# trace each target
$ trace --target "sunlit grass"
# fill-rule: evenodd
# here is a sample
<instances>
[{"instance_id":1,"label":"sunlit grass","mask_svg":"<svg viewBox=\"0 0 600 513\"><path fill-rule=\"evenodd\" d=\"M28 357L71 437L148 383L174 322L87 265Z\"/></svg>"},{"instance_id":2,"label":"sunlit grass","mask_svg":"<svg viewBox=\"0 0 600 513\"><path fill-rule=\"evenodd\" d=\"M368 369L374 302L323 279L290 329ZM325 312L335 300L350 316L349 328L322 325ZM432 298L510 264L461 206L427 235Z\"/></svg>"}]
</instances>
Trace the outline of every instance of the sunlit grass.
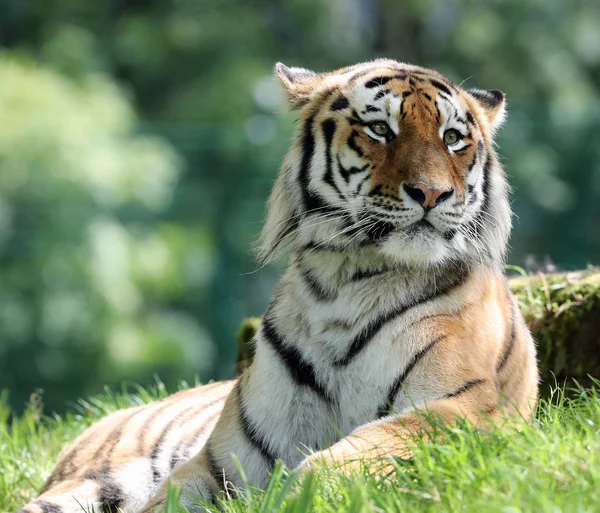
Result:
<instances>
[{"instance_id":1,"label":"sunlit grass","mask_svg":"<svg viewBox=\"0 0 600 513\"><path fill-rule=\"evenodd\" d=\"M600 511L600 386L592 389L580 389L568 398L560 391L541 403L533 425L508 425L486 430L478 430L466 424L445 431L431 443L418 443L412 460L399 463L394 477L379 479L365 472L350 478L342 477L327 469L321 469L314 475L307 475L300 485L285 469L277 467L267 490L238 491L238 498L207 506L211 511L240 512L306 511L325 512L395 511L422 512L454 511L495 512L559 512ZM149 401L166 393L161 388L148 391L140 389L135 393L107 394L101 398L79 403L78 411L61 418L40 418L39 407L33 403L22 418L10 420L10 413L5 402L0 405L0 511L13 511L27 501L47 476L60 449L94 420L115 409ZM167 508L171 513L178 510L176 495L171 495Z\"/></svg>"}]
</instances>

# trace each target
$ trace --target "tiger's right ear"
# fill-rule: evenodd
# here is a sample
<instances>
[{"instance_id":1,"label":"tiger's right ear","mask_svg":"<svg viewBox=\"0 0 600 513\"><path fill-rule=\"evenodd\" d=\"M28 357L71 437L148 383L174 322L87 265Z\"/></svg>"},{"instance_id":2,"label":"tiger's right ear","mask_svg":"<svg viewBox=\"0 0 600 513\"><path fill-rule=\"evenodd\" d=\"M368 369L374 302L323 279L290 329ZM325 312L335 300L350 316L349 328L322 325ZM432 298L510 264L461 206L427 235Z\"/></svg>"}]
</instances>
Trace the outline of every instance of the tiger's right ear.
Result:
<instances>
[{"instance_id":1,"label":"tiger's right ear","mask_svg":"<svg viewBox=\"0 0 600 513\"><path fill-rule=\"evenodd\" d=\"M300 109L309 102L314 92L317 91L323 82L323 76L305 68L289 67L280 62L275 65L275 73L286 93L288 103L290 110Z\"/></svg>"},{"instance_id":2,"label":"tiger's right ear","mask_svg":"<svg viewBox=\"0 0 600 513\"><path fill-rule=\"evenodd\" d=\"M483 109L488 121L490 124L494 133L500 127L504 121L506 112L506 104L505 95L502 91L496 90L489 90L471 89L466 92L477 100L479 104Z\"/></svg>"}]
</instances>

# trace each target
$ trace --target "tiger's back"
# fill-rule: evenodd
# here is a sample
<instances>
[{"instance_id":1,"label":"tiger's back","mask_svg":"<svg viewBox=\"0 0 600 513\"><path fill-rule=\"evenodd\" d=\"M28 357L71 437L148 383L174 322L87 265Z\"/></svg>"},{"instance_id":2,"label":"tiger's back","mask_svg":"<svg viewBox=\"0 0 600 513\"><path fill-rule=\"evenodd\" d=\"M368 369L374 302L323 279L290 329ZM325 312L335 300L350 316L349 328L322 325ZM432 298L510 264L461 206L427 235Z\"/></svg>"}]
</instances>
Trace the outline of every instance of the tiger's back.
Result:
<instances>
[{"instance_id":1,"label":"tiger's back","mask_svg":"<svg viewBox=\"0 0 600 513\"><path fill-rule=\"evenodd\" d=\"M35 500L19 511L33 513L54 513L87 510L102 511L135 511L140 509L178 463L186 460L201 450L217 422L226 399L234 385L234 381L225 381L185 390L153 403L116 412L94 424L75 440L71 446L63 451L56 466Z\"/></svg>"}]
</instances>

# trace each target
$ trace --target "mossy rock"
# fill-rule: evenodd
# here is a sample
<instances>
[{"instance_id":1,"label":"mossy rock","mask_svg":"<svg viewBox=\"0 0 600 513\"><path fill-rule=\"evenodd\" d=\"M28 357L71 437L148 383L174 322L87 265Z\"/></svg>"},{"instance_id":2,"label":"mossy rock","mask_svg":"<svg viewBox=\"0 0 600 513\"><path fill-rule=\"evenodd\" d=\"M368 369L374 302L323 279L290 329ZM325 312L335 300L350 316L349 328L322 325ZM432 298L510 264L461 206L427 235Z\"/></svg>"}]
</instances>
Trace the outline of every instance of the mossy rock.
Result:
<instances>
[{"instance_id":1,"label":"mossy rock","mask_svg":"<svg viewBox=\"0 0 600 513\"><path fill-rule=\"evenodd\" d=\"M536 340L541 376L544 384L549 385L566 382L570 385L574 379L583 384L588 384L590 376L596 378L600 377L600 268L592 268L583 271L549 274L540 274L510 279L510 286L518 299L521 310Z\"/></svg>"},{"instance_id":2,"label":"mossy rock","mask_svg":"<svg viewBox=\"0 0 600 513\"><path fill-rule=\"evenodd\" d=\"M565 383L570 386L575 380L584 385L588 384L591 377L600 378L600 268L591 268L584 271L562 273L529 275L510 279L509 284L518 299L521 311L536 340L542 381L546 386ZM238 333L239 353L237 371L242 372L251 362L253 355L253 348L251 341L260 324L260 318L254 317L244 320Z\"/></svg>"},{"instance_id":3,"label":"mossy rock","mask_svg":"<svg viewBox=\"0 0 600 513\"><path fill-rule=\"evenodd\" d=\"M254 356L254 346L251 342L256 332L258 331L261 321L261 317L250 317L243 320L236 336L238 347L238 355L236 367L236 372L239 376L250 364Z\"/></svg>"}]
</instances>

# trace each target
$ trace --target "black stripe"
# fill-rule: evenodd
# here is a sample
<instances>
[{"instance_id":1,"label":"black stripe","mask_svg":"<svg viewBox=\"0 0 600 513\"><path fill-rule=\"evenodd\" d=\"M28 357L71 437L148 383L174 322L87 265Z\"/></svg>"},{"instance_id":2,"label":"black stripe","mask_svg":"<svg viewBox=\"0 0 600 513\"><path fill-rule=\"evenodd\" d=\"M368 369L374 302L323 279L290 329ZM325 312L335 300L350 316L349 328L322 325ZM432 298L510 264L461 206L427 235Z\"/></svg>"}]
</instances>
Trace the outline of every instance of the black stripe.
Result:
<instances>
[{"instance_id":1,"label":"black stripe","mask_svg":"<svg viewBox=\"0 0 600 513\"><path fill-rule=\"evenodd\" d=\"M124 429L134 416L145 410L141 408L129 415L112 430L91 459L93 461L98 459L102 450L112 441L112 445L107 450L102 464L99 471L85 474L85 478L94 480L98 482L98 496L99 508L101 513L116 513L121 507L125 499L125 494L123 490L114 479L111 472L112 455L117 445L121 439Z\"/></svg>"},{"instance_id":2,"label":"black stripe","mask_svg":"<svg viewBox=\"0 0 600 513\"><path fill-rule=\"evenodd\" d=\"M188 407L181 411L166 424L160 433L154 444L150 454L150 460L154 482L158 482L162 477L157 466L157 460L166 438L169 432L176 423L182 419L189 411L195 409L192 407Z\"/></svg>"},{"instance_id":3,"label":"black stripe","mask_svg":"<svg viewBox=\"0 0 600 513\"><path fill-rule=\"evenodd\" d=\"M443 396L445 399L457 397L466 392L472 388L476 386L484 383L486 381L483 379L474 379L467 382L460 387L454 391Z\"/></svg>"},{"instance_id":4,"label":"black stripe","mask_svg":"<svg viewBox=\"0 0 600 513\"><path fill-rule=\"evenodd\" d=\"M373 101L375 101L379 100L388 94L391 94L391 91L386 89L383 89L378 92L373 99Z\"/></svg>"},{"instance_id":5,"label":"black stripe","mask_svg":"<svg viewBox=\"0 0 600 513\"><path fill-rule=\"evenodd\" d=\"M515 309L514 304L512 298L508 294L508 298L510 305L510 320L511 326L510 330L509 341L505 350L501 358L496 367L496 372L498 373L504 368L508 361L514 349L515 342L516 336L516 328Z\"/></svg>"},{"instance_id":6,"label":"black stripe","mask_svg":"<svg viewBox=\"0 0 600 513\"><path fill-rule=\"evenodd\" d=\"M405 80L408 76L405 74L397 74L399 75L388 76L384 76L376 77L370 80L363 85L367 88L373 88L382 86L392 80Z\"/></svg>"},{"instance_id":7,"label":"black stripe","mask_svg":"<svg viewBox=\"0 0 600 513\"><path fill-rule=\"evenodd\" d=\"M433 314L427 315L411 323L410 326L413 326L422 322L426 320L429 320L433 318L444 317L449 317L452 315L445 313L441 313L437 314Z\"/></svg>"},{"instance_id":8,"label":"black stripe","mask_svg":"<svg viewBox=\"0 0 600 513\"><path fill-rule=\"evenodd\" d=\"M381 269L361 270L355 272L351 277L350 281L354 282L363 280L378 276L390 272L390 268L385 268Z\"/></svg>"},{"instance_id":9,"label":"black stripe","mask_svg":"<svg viewBox=\"0 0 600 513\"><path fill-rule=\"evenodd\" d=\"M326 290L316 278L311 274L310 270L302 267L300 270L301 275L307 287L311 293L317 300L322 302L334 300L338 294L333 294L328 290Z\"/></svg>"},{"instance_id":10,"label":"black stripe","mask_svg":"<svg viewBox=\"0 0 600 513\"><path fill-rule=\"evenodd\" d=\"M483 141L478 141L477 144L477 152L478 158L483 159L484 151L484 146L482 142Z\"/></svg>"},{"instance_id":11,"label":"black stripe","mask_svg":"<svg viewBox=\"0 0 600 513\"><path fill-rule=\"evenodd\" d=\"M472 112L467 111L466 114L466 118L468 122L469 123L474 126L476 126L476 124L473 115L470 113Z\"/></svg>"},{"instance_id":12,"label":"black stripe","mask_svg":"<svg viewBox=\"0 0 600 513\"><path fill-rule=\"evenodd\" d=\"M434 103L436 110L436 118L439 123L441 120L441 113L439 109L439 107L437 101Z\"/></svg>"},{"instance_id":13,"label":"black stripe","mask_svg":"<svg viewBox=\"0 0 600 513\"><path fill-rule=\"evenodd\" d=\"M447 241L451 241L454 238L458 231L457 229L451 229L446 231L442 234L444 239Z\"/></svg>"},{"instance_id":14,"label":"black stripe","mask_svg":"<svg viewBox=\"0 0 600 513\"><path fill-rule=\"evenodd\" d=\"M466 91L471 95L477 99L487 108L492 109L496 107L501 104L504 99L504 93L498 90L487 90L471 89Z\"/></svg>"},{"instance_id":15,"label":"black stripe","mask_svg":"<svg viewBox=\"0 0 600 513\"><path fill-rule=\"evenodd\" d=\"M330 252L338 254L348 252L348 247L346 244L338 246L337 245L325 242L319 242L313 241L309 242L302 246L301 251L317 251ZM365 240L360 242L357 246L360 247L374 246L376 244L372 241L368 240Z\"/></svg>"},{"instance_id":16,"label":"black stripe","mask_svg":"<svg viewBox=\"0 0 600 513\"><path fill-rule=\"evenodd\" d=\"M321 125L325 140L325 154L326 168L323 180L336 191L341 200L345 199L338 187L335 181L333 173L332 150L333 137L335 136L336 124L333 119L324 120Z\"/></svg>"},{"instance_id":17,"label":"black stripe","mask_svg":"<svg viewBox=\"0 0 600 513\"><path fill-rule=\"evenodd\" d=\"M430 293L422 296L408 304L403 305L395 309L380 316L369 323L352 341L346 354L333 362L335 366L346 366L359 354L387 323L394 320L409 310L450 292L456 287L464 283L469 273L461 270L456 280L452 281L444 287L437 289Z\"/></svg>"},{"instance_id":18,"label":"black stripe","mask_svg":"<svg viewBox=\"0 0 600 513\"><path fill-rule=\"evenodd\" d=\"M101 473L96 476L99 483L98 486L98 499L100 511L103 513L117 513L122 506L125 498L125 494L123 490L114 479L111 474L107 472L106 474Z\"/></svg>"},{"instance_id":19,"label":"black stripe","mask_svg":"<svg viewBox=\"0 0 600 513\"><path fill-rule=\"evenodd\" d=\"M315 149L315 139L313 133L314 117L309 117L305 122L301 141L302 151L301 165L298 178L300 188L302 192L303 200L305 211L315 211L320 210L323 212L327 211L327 207L318 194L310 190L310 178L311 164Z\"/></svg>"},{"instance_id":20,"label":"black stripe","mask_svg":"<svg viewBox=\"0 0 600 513\"><path fill-rule=\"evenodd\" d=\"M125 499L125 494L123 490L114 479L111 473L109 464L105 461L100 471L84 474L84 479L97 481L99 510L102 513L117 513L121 507Z\"/></svg>"},{"instance_id":21,"label":"black stripe","mask_svg":"<svg viewBox=\"0 0 600 513\"><path fill-rule=\"evenodd\" d=\"M374 112L379 112L382 110L377 107L372 105L368 105L368 103L365 107L365 113Z\"/></svg>"},{"instance_id":22,"label":"black stripe","mask_svg":"<svg viewBox=\"0 0 600 513\"><path fill-rule=\"evenodd\" d=\"M367 174L357 185L354 191L353 190L353 195L355 196L359 194L362 187L365 182L370 178L370 174ZM364 171L369 166L367 163L361 171ZM368 244L372 244L372 241L369 241Z\"/></svg>"},{"instance_id":23,"label":"black stripe","mask_svg":"<svg viewBox=\"0 0 600 513\"><path fill-rule=\"evenodd\" d=\"M222 465L218 465L213 452L207 441L205 448L205 453L209 466L209 470L213 478L217 483L221 491L227 491L230 497L236 498L235 489L232 485L232 481L228 478L225 470Z\"/></svg>"},{"instance_id":24,"label":"black stripe","mask_svg":"<svg viewBox=\"0 0 600 513\"><path fill-rule=\"evenodd\" d=\"M361 173L367 171L369 164L365 164L363 167L359 168L353 166L349 168L345 168L342 164L338 156L337 161L339 170L342 177L346 183L349 183L350 177L355 174Z\"/></svg>"},{"instance_id":25,"label":"black stripe","mask_svg":"<svg viewBox=\"0 0 600 513\"><path fill-rule=\"evenodd\" d=\"M263 320L261 325L263 337L275 351L286 367L290 375L297 385L309 387L324 400L331 401L331 397L329 391L318 382L314 368L311 363L305 360L298 349L285 343L283 339L277 331L271 319L268 311Z\"/></svg>"},{"instance_id":26,"label":"black stripe","mask_svg":"<svg viewBox=\"0 0 600 513\"><path fill-rule=\"evenodd\" d=\"M464 152L473 145L469 143L466 143L463 147L459 149L454 151L454 153L458 154L462 154Z\"/></svg>"},{"instance_id":27,"label":"black stripe","mask_svg":"<svg viewBox=\"0 0 600 513\"><path fill-rule=\"evenodd\" d=\"M452 212L445 212L441 214L448 217L461 218L463 214L462 213ZM454 206L458 205L458 203L456 204L452 206Z\"/></svg>"},{"instance_id":28,"label":"black stripe","mask_svg":"<svg viewBox=\"0 0 600 513\"><path fill-rule=\"evenodd\" d=\"M82 435L82 440L60 460L63 462L61 467L57 466L40 491L40 494L49 489L54 483L64 480L72 474L80 469L73 464L79 453L83 448L87 446L90 439L97 436L96 430L90 429L90 433ZM165 399L156 402L154 405L148 405L145 407L141 407L121 420L111 431L98 448L90 460L96 462L105 450L108 443L113 442L110 448L106 452L103 464L99 467L102 472L109 464L110 458L125 426L129 422L132 417L161 402ZM70 462L71 466L67 467Z\"/></svg>"},{"instance_id":29,"label":"black stripe","mask_svg":"<svg viewBox=\"0 0 600 513\"><path fill-rule=\"evenodd\" d=\"M204 448L206 457L208 464L210 473L213 478L217 483L220 489L223 490L225 489L225 482L227 481L225 475L224 468L218 465L215 459L214 455L207 442Z\"/></svg>"},{"instance_id":30,"label":"black stripe","mask_svg":"<svg viewBox=\"0 0 600 513\"><path fill-rule=\"evenodd\" d=\"M478 153L475 153L471 162L468 167L468 173L470 173L473 169L477 161Z\"/></svg>"},{"instance_id":31,"label":"black stripe","mask_svg":"<svg viewBox=\"0 0 600 513\"><path fill-rule=\"evenodd\" d=\"M337 111L342 110L349 107L349 103L348 99L344 95L340 95L333 103L330 108L331 111Z\"/></svg>"},{"instance_id":32,"label":"black stripe","mask_svg":"<svg viewBox=\"0 0 600 513\"><path fill-rule=\"evenodd\" d=\"M441 335L431 341L414 355L400 375L396 379L388 391L386 403L382 405L378 408L378 418L381 418L390 414L392 410L395 399L402 385L405 381L410 373L417 364L437 343L446 338L449 335Z\"/></svg>"},{"instance_id":33,"label":"black stripe","mask_svg":"<svg viewBox=\"0 0 600 513\"><path fill-rule=\"evenodd\" d=\"M175 447L172 452L169 466L170 470L174 470L173 469L179 461L180 459L179 451L181 450L184 444L184 440L180 440Z\"/></svg>"},{"instance_id":34,"label":"black stripe","mask_svg":"<svg viewBox=\"0 0 600 513\"><path fill-rule=\"evenodd\" d=\"M273 245L269 253L267 258L274 254L277 249L282 242L286 239L286 237L297 229L299 225L299 214L294 214L287 224L288 225L284 224L282 228L279 232Z\"/></svg>"},{"instance_id":35,"label":"black stripe","mask_svg":"<svg viewBox=\"0 0 600 513\"><path fill-rule=\"evenodd\" d=\"M89 472L84 475L85 479L90 479L98 482L98 499L100 512L105 513L116 513L125 499L125 493L112 476L111 471L112 455L117 445L121 439L124 429L133 417L145 410L140 408L124 418L109 434L99 447L95 453L89 460L96 461L100 458L101 453L106 450L103 462L97 471Z\"/></svg>"},{"instance_id":36,"label":"black stripe","mask_svg":"<svg viewBox=\"0 0 600 513\"><path fill-rule=\"evenodd\" d=\"M377 68L371 66L366 69L362 69L356 72L351 76L348 78L348 82L352 83L357 81L360 78L372 72Z\"/></svg>"},{"instance_id":37,"label":"black stripe","mask_svg":"<svg viewBox=\"0 0 600 513\"><path fill-rule=\"evenodd\" d=\"M370 123L364 120L363 120L355 109L352 109L352 118L354 122L350 124L355 124L357 123L362 125L365 126L369 124Z\"/></svg>"},{"instance_id":38,"label":"black stripe","mask_svg":"<svg viewBox=\"0 0 600 513\"><path fill-rule=\"evenodd\" d=\"M111 458L116 446L120 440L124 430L127 425L133 417L144 411L144 409L140 408L135 411L121 420L111 431L105 439L99 446L99 447L91 458L91 461L98 461L102 453L106 451L103 463L100 469L105 469L110 467ZM110 447L106 447L110 444Z\"/></svg>"},{"instance_id":39,"label":"black stripe","mask_svg":"<svg viewBox=\"0 0 600 513\"><path fill-rule=\"evenodd\" d=\"M367 88L372 88L379 87L384 85L391 80L392 76L385 76L381 77L377 77L368 81L363 85Z\"/></svg>"},{"instance_id":40,"label":"black stripe","mask_svg":"<svg viewBox=\"0 0 600 513\"><path fill-rule=\"evenodd\" d=\"M483 166L482 185L482 190L483 198L481 206L479 210L472 220L467 225L467 230L472 229L477 236L481 239L483 228L490 222L486 217L489 207L491 183L490 179L491 165L491 159L489 155L487 155ZM478 199L478 195L475 192L470 199L469 204L473 203ZM483 248L484 251L489 255L487 248Z\"/></svg>"},{"instance_id":41,"label":"black stripe","mask_svg":"<svg viewBox=\"0 0 600 513\"><path fill-rule=\"evenodd\" d=\"M354 82L358 79L370 73L377 71L381 71L386 70L391 71L397 73L401 73L405 77L406 71L401 67L393 67L385 65L378 64L377 61L366 67L362 67L351 76L348 78L348 82Z\"/></svg>"},{"instance_id":42,"label":"black stripe","mask_svg":"<svg viewBox=\"0 0 600 513\"><path fill-rule=\"evenodd\" d=\"M353 129L347 141L347 145L360 157L363 157L364 154L361 148L357 146L356 141L355 139L360 135L358 131Z\"/></svg>"},{"instance_id":43,"label":"black stripe","mask_svg":"<svg viewBox=\"0 0 600 513\"><path fill-rule=\"evenodd\" d=\"M197 430L189 441L185 443L184 451L183 449L182 454L184 459L188 459L188 453L192 447L196 444L199 438L204 435L208 431L208 427L215 418L220 416L221 411L214 413L207 418L202 426ZM225 397L206 405L207 408L216 402L223 401L227 398Z\"/></svg>"},{"instance_id":44,"label":"black stripe","mask_svg":"<svg viewBox=\"0 0 600 513\"><path fill-rule=\"evenodd\" d=\"M239 380L236 386L238 396L240 420L241 426L245 436L252 446L260 452L260 453L267 462L270 468L273 468L276 458L267 445L265 438L258 431L249 417L243 399L241 391L241 380Z\"/></svg>"},{"instance_id":45,"label":"black stripe","mask_svg":"<svg viewBox=\"0 0 600 513\"><path fill-rule=\"evenodd\" d=\"M199 421L195 418L205 409L221 401L225 400L228 394L218 400L211 401L206 404L202 404L196 407L187 408L185 411L190 411L184 418L181 418L179 425L182 426L189 422L192 418L195 425ZM185 452L187 445L184 440L180 440L172 450L169 467L171 471L180 460L180 452L183 448ZM215 418L211 414L210 419Z\"/></svg>"},{"instance_id":46,"label":"black stripe","mask_svg":"<svg viewBox=\"0 0 600 513\"><path fill-rule=\"evenodd\" d=\"M62 513L62 509L59 505L43 500L38 500L33 503L35 504L41 508L43 513Z\"/></svg>"},{"instance_id":47,"label":"black stripe","mask_svg":"<svg viewBox=\"0 0 600 513\"><path fill-rule=\"evenodd\" d=\"M138 430L137 435L137 452L139 456L145 455L146 451L145 446L146 431L155 423L156 419L161 417L161 413L166 409L173 405L170 401L165 401L160 408L158 408L151 414L147 418L142 425ZM154 403L149 409L144 411L148 412L152 407L160 403Z\"/></svg>"},{"instance_id":48,"label":"black stripe","mask_svg":"<svg viewBox=\"0 0 600 513\"><path fill-rule=\"evenodd\" d=\"M331 96L337 92L337 89L332 88L332 89L327 90L318 96L316 100L312 102L311 109L306 110L310 116L314 117L315 116L324 109L324 105L328 102Z\"/></svg>"},{"instance_id":49,"label":"black stripe","mask_svg":"<svg viewBox=\"0 0 600 513\"><path fill-rule=\"evenodd\" d=\"M491 159L488 155L483 166L483 181L482 185L483 203L481 207L481 211L487 213L489 209L490 196L491 182ZM482 227L484 220L480 220L483 222L477 222L478 230L477 234L481 234ZM479 213L481 218L484 214Z\"/></svg>"},{"instance_id":50,"label":"black stripe","mask_svg":"<svg viewBox=\"0 0 600 513\"><path fill-rule=\"evenodd\" d=\"M448 87L440 82L434 79L429 79L430 83L439 90L445 93L450 96L452 96L452 93Z\"/></svg>"}]
</instances>

